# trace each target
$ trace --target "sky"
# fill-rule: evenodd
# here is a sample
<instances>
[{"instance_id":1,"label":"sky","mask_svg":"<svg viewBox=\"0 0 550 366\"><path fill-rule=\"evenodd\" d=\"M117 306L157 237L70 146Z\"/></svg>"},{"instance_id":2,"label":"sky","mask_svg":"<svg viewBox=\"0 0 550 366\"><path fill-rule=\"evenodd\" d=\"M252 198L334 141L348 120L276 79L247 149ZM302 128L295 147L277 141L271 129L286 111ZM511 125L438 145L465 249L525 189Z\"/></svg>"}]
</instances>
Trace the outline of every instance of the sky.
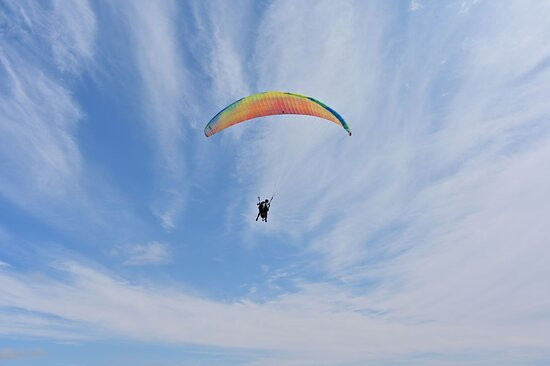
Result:
<instances>
[{"instance_id":1,"label":"sky","mask_svg":"<svg viewBox=\"0 0 550 366\"><path fill-rule=\"evenodd\" d=\"M0 365L42 366L353 365L397 366L516 365L549 365L550 361L550 25L550 2L544 0L460 1L246 0L64 1L0 0ZM342 128L317 118L301 116L273 116L237 125L206 139L203 126L222 108L246 95L272 90L305 94L325 102L345 118L354 134L350 138ZM257 197L273 199L268 222L255 221Z\"/></svg>"}]
</instances>

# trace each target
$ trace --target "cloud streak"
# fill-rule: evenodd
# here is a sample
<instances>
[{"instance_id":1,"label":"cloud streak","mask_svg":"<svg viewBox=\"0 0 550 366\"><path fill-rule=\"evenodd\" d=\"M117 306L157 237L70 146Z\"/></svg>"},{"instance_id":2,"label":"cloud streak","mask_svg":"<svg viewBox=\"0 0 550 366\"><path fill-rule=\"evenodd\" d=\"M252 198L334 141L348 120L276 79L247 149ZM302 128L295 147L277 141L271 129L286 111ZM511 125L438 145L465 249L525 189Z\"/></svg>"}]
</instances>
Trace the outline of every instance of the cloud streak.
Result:
<instances>
[{"instance_id":1,"label":"cloud streak","mask_svg":"<svg viewBox=\"0 0 550 366\"><path fill-rule=\"evenodd\" d=\"M35 212L45 204L60 204L67 196L78 191L79 179L82 169L82 158L75 140L77 122L82 118L82 112L62 79L62 75L71 75L79 71L82 65L90 61L93 53L95 22L93 13L84 1L63 5L55 1L51 10L29 2L7 5L0 21L5 24L6 34L0 41L0 77L2 81L2 89L0 97L0 168L4 177L0 185L0 194L18 205ZM31 51L43 47L48 48L48 52L41 54Z\"/></svg>"},{"instance_id":2,"label":"cloud streak","mask_svg":"<svg viewBox=\"0 0 550 366\"><path fill-rule=\"evenodd\" d=\"M379 359L391 360L418 352L472 352L504 348L512 355L524 349L543 348L548 335L547 327L525 322L500 324L498 328L489 327L491 319L470 323L471 318L429 322L400 310L386 306L387 313L376 311L381 304L369 296L358 295L329 284L297 283L299 291L294 294L287 294L264 303L256 303L245 300L229 303L216 302L172 289L131 284L118 276L73 262L65 262L56 268L65 279L44 278L31 280L25 275L6 271L0 272L1 296L1 307L24 310L28 315L4 320L0 331L6 335L38 335L34 330L38 321L42 336L63 340L112 334L149 341L154 340L199 344L222 347L270 350L276 357L298 357L322 364L349 362L359 363ZM28 322L31 316L35 319L33 328ZM24 325L14 326L17 318ZM453 337L441 337L451 332ZM66 329L66 333L59 333L59 329Z\"/></svg>"},{"instance_id":3,"label":"cloud streak","mask_svg":"<svg viewBox=\"0 0 550 366\"><path fill-rule=\"evenodd\" d=\"M145 244L141 244L121 246L111 252L115 255L127 258L123 262L124 265L132 266L147 265L156 265L165 263L170 260L170 252L168 244L153 241Z\"/></svg>"},{"instance_id":4,"label":"cloud streak","mask_svg":"<svg viewBox=\"0 0 550 366\"><path fill-rule=\"evenodd\" d=\"M185 139L188 126L184 123L192 114L193 106L189 92L189 80L178 40L178 8L173 0L151 3L134 3L119 6L127 18L133 44L135 61L142 81L141 105L144 113L144 121L154 141L155 149L158 153L159 178L158 183L159 188L158 197L152 208L164 228L172 229L176 226L175 219L182 211L185 198L185 179L188 168L185 157L184 144L189 143Z\"/></svg>"}]
</instances>

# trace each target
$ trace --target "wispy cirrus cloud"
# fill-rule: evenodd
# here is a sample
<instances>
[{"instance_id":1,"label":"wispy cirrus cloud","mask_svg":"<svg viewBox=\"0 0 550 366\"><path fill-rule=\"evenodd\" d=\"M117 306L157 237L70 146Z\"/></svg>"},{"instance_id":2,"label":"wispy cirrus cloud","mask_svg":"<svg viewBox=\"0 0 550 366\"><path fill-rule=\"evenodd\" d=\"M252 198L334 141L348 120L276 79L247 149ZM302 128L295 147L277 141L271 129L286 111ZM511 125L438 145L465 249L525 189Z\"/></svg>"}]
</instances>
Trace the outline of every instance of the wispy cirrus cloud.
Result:
<instances>
[{"instance_id":1,"label":"wispy cirrus cloud","mask_svg":"<svg viewBox=\"0 0 550 366\"><path fill-rule=\"evenodd\" d=\"M421 4L420 0L411 0L409 8L412 12L419 10L422 8L422 2Z\"/></svg>"},{"instance_id":2,"label":"wispy cirrus cloud","mask_svg":"<svg viewBox=\"0 0 550 366\"><path fill-rule=\"evenodd\" d=\"M95 35L97 26L95 15L87 0L79 0L68 3L57 0L52 3L52 22L50 31L47 37L50 41L53 55L58 69L63 72L77 72L93 60L95 45Z\"/></svg>"},{"instance_id":3,"label":"wispy cirrus cloud","mask_svg":"<svg viewBox=\"0 0 550 366\"><path fill-rule=\"evenodd\" d=\"M222 1L214 1L209 3L197 2L192 4L193 18L197 30L198 42L192 44L192 48L204 71L209 76L211 86L209 97L218 104L229 103L248 94L250 87L251 63L247 61L247 56L250 56L250 46L247 41L255 39L252 35L248 35L249 29L255 25L250 23L250 19L254 19L253 2L245 1L236 6L231 5ZM205 126L201 125L201 129Z\"/></svg>"},{"instance_id":4,"label":"wispy cirrus cloud","mask_svg":"<svg viewBox=\"0 0 550 366\"><path fill-rule=\"evenodd\" d=\"M167 244L154 241L143 244L129 245L121 245L110 252L114 255L124 258L123 263L125 265L131 266L148 265L156 265L165 263L169 261L171 257L170 253L170 249L168 244Z\"/></svg>"},{"instance_id":5,"label":"wispy cirrus cloud","mask_svg":"<svg viewBox=\"0 0 550 366\"><path fill-rule=\"evenodd\" d=\"M0 193L15 203L32 211L43 202L61 202L66 195L76 191L82 166L82 158L75 140L76 125L82 117L82 112L63 80L63 75L71 75L78 72L82 65L90 61L93 54L95 30L95 17L85 0L68 4L54 2L51 7L25 1L5 4L0 20L3 25L4 36L0 39L0 77L2 81L0 100L0 168L4 174L0 186ZM45 52L34 52L45 47Z\"/></svg>"},{"instance_id":6,"label":"wispy cirrus cloud","mask_svg":"<svg viewBox=\"0 0 550 366\"><path fill-rule=\"evenodd\" d=\"M194 107L190 100L188 75L183 57L177 22L181 19L178 15L179 10L175 1L161 1L152 3L142 3L120 4L116 7L129 19L128 24L133 45L134 58L142 81L141 105L143 109L145 123L154 141L155 149L158 153L158 183L159 189L157 201L153 203L153 210L166 230L175 227L175 219L183 208L185 192L185 179L187 166L184 149L186 130L186 117Z\"/></svg>"},{"instance_id":7,"label":"wispy cirrus cloud","mask_svg":"<svg viewBox=\"0 0 550 366\"><path fill-rule=\"evenodd\" d=\"M478 351L482 356L486 349L507 349L506 353L513 359L524 350L544 348L549 328L530 323L500 324L498 328L489 327L487 319L478 323L459 320L455 317L453 321L422 321L391 308L379 309L380 304L367 295L358 295L341 287L328 284L297 283L298 292L284 295L263 303L256 303L245 299L230 303L218 302L161 286L145 286L129 282L102 269L96 269L73 262L66 262L57 268L64 277L31 279L23 273L0 271L2 293L0 307L24 310L26 318L33 319L34 326L25 325L25 317L5 318L0 329L1 333L7 335L31 335L66 340L115 334L137 339L200 344L225 348L239 348L263 350L272 354L265 364L274 360L303 363L332 364L345 362L358 364L370 361L391 362L418 352L449 352L459 354L467 350L475 365ZM453 337L443 337L451 331Z\"/></svg>"}]
</instances>

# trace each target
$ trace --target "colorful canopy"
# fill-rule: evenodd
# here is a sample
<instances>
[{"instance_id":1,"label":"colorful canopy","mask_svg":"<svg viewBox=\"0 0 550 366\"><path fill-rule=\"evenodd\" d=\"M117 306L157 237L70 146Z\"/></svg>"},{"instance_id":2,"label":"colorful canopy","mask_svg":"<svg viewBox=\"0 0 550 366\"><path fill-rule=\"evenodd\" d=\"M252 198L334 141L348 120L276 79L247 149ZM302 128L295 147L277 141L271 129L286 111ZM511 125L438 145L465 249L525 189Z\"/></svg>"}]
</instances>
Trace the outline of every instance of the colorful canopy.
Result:
<instances>
[{"instance_id":1,"label":"colorful canopy","mask_svg":"<svg viewBox=\"0 0 550 366\"><path fill-rule=\"evenodd\" d=\"M271 91L252 95L241 99L229 105L212 118L205 128L204 132L207 137L211 136L220 131L234 125L254 118L272 115L291 114L297 114L314 116L319 117L337 124L341 126L351 135L351 131L349 127L342 117L330 107L315 99L307 96L292 93L275 91Z\"/></svg>"}]
</instances>

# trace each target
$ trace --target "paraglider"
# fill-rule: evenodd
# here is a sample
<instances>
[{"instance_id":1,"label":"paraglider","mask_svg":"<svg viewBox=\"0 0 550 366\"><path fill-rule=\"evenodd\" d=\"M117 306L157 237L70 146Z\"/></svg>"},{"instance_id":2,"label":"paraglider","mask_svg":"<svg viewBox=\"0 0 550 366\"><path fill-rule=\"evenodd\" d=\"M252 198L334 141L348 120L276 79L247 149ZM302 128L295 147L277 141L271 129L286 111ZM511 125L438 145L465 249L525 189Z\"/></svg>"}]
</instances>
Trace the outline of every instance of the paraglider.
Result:
<instances>
[{"instance_id":1,"label":"paraglider","mask_svg":"<svg viewBox=\"0 0 550 366\"><path fill-rule=\"evenodd\" d=\"M258 218L261 217L263 221L267 222L267 215L270 207L271 201L273 197L269 200L265 199L264 201L260 201L260 197L258 197L258 201L259 201L257 204L259 212L256 218L256 221L258 221Z\"/></svg>"},{"instance_id":2,"label":"paraglider","mask_svg":"<svg viewBox=\"0 0 550 366\"><path fill-rule=\"evenodd\" d=\"M235 102L226 107L213 117L206 126L204 130L205 136L209 137L220 131L239 123L260 117L272 115L294 114L314 116L327 120L343 127L351 137L351 130L343 118L334 110L325 104L311 97L293 93L274 91L250 95Z\"/></svg>"},{"instance_id":3,"label":"paraglider","mask_svg":"<svg viewBox=\"0 0 550 366\"><path fill-rule=\"evenodd\" d=\"M270 91L251 95L238 100L224 108L213 117L204 128L204 133L207 138L227 128L239 123L265 116L289 114L307 115L321 118L334 123L345 129L351 137L351 130L343 118L337 112L327 105L320 101L311 97L293 93L276 91ZM267 217L272 199L263 201L258 197L258 213L256 222L260 216L263 222L267 222Z\"/></svg>"}]
</instances>

